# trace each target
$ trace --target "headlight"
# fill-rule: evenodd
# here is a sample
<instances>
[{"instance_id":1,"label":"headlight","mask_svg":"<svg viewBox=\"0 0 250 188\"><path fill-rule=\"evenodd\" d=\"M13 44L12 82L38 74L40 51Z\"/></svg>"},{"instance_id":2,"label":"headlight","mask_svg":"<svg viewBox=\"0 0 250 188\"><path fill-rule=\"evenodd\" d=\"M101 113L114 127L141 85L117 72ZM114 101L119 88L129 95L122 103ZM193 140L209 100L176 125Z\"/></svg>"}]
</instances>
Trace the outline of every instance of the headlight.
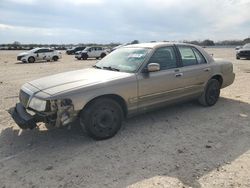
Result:
<instances>
[{"instance_id":1,"label":"headlight","mask_svg":"<svg viewBox=\"0 0 250 188\"><path fill-rule=\"evenodd\" d=\"M35 97L33 97L30 102L29 105L29 107L37 111L45 111L46 107L46 101L44 100L39 99Z\"/></svg>"}]
</instances>

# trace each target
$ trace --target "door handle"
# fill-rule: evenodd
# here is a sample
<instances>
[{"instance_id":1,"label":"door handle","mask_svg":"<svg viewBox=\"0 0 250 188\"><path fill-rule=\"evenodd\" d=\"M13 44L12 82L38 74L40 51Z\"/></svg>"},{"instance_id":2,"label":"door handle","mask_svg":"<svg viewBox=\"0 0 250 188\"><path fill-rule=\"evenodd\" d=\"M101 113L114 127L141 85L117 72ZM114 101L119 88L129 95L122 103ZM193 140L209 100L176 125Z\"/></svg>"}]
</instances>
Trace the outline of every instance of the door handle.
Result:
<instances>
[{"instance_id":1,"label":"door handle","mask_svg":"<svg viewBox=\"0 0 250 188\"><path fill-rule=\"evenodd\" d=\"M174 77L179 77L183 76L183 73L179 73L174 75L176 76Z\"/></svg>"},{"instance_id":2,"label":"door handle","mask_svg":"<svg viewBox=\"0 0 250 188\"><path fill-rule=\"evenodd\" d=\"M208 72L212 69L210 68L209 68L202 69L206 72Z\"/></svg>"}]
</instances>

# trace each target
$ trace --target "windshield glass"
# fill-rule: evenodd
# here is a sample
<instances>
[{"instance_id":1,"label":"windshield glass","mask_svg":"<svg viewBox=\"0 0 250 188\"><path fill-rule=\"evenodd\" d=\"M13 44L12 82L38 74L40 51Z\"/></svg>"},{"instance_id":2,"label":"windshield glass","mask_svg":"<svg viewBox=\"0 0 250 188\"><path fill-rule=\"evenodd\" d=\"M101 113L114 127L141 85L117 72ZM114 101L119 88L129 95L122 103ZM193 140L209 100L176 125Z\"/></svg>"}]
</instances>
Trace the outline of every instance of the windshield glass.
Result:
<instances>
[{"instance_id":1,"label":"windshield glass","mask_svg":"<svg viewBox=\"0 0 250 188\"><path fill-rule=\"evenodd\" d=\"M38 50L40 48L35 48L33 49L32 49L26 52L34 52Z\"/></svg>"},{"instance_id":2,"label":"windshield glass","mask_svg":"<svg viewBox=\"0 0 250 188\"><path fill-rule=\"evenodd\" d=\"M104 69L114 70L124 72L135 72L145 60L146 56L150 50L151 49L143 48L128 48L124 47L126 48L121 48L114 51L108 55L96 64L96 68L97 67Z\"/></svg>"},{"instance_id":3,"label":"windshield glass","mask_svg":"<svg viewBox=\"0 0 250 188\"><path fill-rule=\"evenodd\" d=\"M242 47L245 48L250 48L250 43L246 44Z\"/></svg>"}]
</instances>

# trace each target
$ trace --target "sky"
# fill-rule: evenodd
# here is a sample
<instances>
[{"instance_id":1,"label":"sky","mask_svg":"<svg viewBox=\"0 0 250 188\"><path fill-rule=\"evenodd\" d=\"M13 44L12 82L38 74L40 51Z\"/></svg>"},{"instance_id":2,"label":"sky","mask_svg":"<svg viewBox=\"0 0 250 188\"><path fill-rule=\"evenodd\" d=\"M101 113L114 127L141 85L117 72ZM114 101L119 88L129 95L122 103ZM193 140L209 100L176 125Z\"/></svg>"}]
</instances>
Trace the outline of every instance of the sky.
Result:
<instances>
[{"instance_id":1,"label":"sky","mask_svg":"<svg viewBox=\"0 0 250 188\"><path fill-rule=\"evenodd\" d=\"M80 43L104 43L117 42L124 43L139 40L140 42L159 41L168 40L166 41L199 40L210 39L215 41L237 39L241 40L250 36L250 0L0 0L0 44L18 41L22 43L46 43L50 44L55 43L59 44Z\"/></svg>"}]
</instances>

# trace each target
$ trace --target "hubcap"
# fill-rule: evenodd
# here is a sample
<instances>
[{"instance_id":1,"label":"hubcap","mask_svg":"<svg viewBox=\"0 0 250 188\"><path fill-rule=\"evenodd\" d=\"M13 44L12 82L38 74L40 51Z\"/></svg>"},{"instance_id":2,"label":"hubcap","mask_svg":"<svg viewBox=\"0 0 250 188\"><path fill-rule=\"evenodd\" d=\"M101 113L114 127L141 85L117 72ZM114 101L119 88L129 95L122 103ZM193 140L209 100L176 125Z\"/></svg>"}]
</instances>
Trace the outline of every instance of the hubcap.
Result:
<instances>
[{"instance_id":1,"label":"hubcap","mask_svg":"<svg viewBox=\"0 0 250 188\"><path fill-rule=\"evenodd\" d=\"M96 131L107 134L111 131L112 131L114 127L116 124L117 119L115 115L114 111L110 110L112 109L102 108L104 109L99 110L94 114L93 121L93 125Z\"/></svg>"}]
</instances>

